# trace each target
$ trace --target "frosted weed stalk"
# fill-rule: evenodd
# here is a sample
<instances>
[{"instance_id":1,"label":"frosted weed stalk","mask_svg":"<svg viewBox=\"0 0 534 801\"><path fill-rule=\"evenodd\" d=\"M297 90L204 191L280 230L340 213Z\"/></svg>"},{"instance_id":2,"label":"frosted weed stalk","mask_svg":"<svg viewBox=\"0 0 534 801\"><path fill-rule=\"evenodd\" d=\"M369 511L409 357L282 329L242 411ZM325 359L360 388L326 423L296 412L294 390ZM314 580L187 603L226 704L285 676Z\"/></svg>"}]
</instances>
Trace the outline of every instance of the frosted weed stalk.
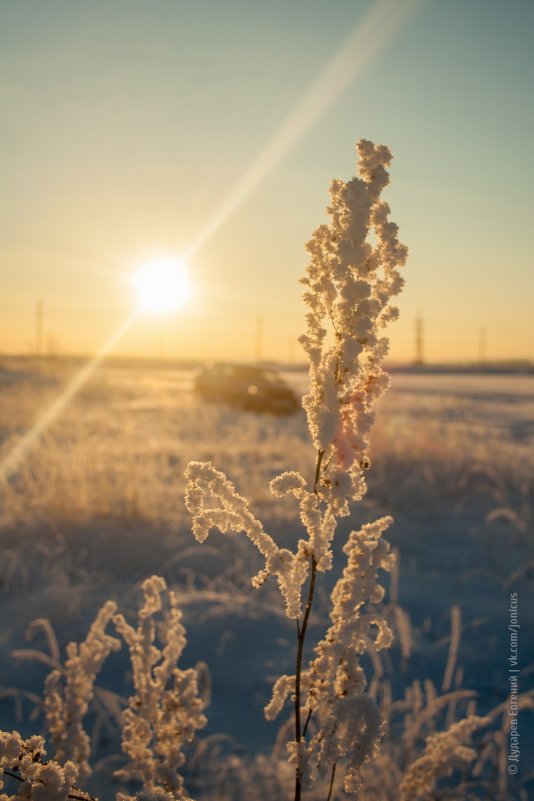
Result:
<instances>
[{"instance_id":1,"label":"frosted weed stalk","mask_svg":"<svg viewBox=\"0 0 534 801\"><path fill-rule=\"evenodd\" d=\"M374 420L374 404L387 388L389 380L381 365L388 351L388 340L379 333L399 312L390 300L402 290L403 280L398 271L407 258L407 249L397 239L398 226L389 220L390 208L380 197L389 180L387 169L392 157L388 148L363 139L358 143L359 175L346 183L338 179L331 184L330 223L319 226L307 247L311 259L304 278L307 328L300 341L309 358L310 388L303 401L316 454L315 473L309 482L297 471L284 472L269 484L275 497L293 496L297 502L306 537L299 539L295 552L279 547L251 512L248 503L225 476L209 463L191 462L186 471L187 485L186 504L193 517L193 534L203 542L211 530L246 533L265 557L265 567L252 581L257 588L271 575L275 576L285 602L287 616L297 621L297 649L294 675L279 677L264 713L271 720L280 712L290 694L294 705L294 739L287 744L295 771L295 801L320 777L329 777L331 794L336 770L343 775L345 791L354 792L359 785L361 768L375 752L381 731L377 707L365 692L366 680L358 658L365 650L389 647L393 633L377 606L385 592L377 582L378 569L390 570L394 559L382 534L392 521L387 516L351 533L343 549L348 562L332 593L331 624L307 668L304 664L304 649L317 575L332 568L332 542L339 518L349 514L351 502L361 500L366 491L365 470L370 466L368 436ZM307 597L303 603L302 592L307 582Z\"/></svg>"}]
</instances>

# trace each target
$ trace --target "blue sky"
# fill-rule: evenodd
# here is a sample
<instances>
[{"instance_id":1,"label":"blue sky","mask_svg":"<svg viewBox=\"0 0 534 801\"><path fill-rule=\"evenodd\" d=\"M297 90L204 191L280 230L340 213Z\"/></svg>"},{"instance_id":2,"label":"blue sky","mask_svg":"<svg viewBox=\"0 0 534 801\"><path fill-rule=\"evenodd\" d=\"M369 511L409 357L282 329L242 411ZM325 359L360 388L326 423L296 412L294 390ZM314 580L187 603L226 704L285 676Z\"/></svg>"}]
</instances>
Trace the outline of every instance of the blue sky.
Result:
<instances>
[{"instance_id":1,"label":"blue sky","mask_svg":"<svg viewBox=\"0 0 534 801\"><path fill-rule=\"evenodd\" d=\"M44 298L47 336L60 351L94 352L119 325L133 304L128 272L154 252L181 253L199 235L329 62L377 4L368 2L177 2L122 0L85 3L0 0L0 99L2 103L0 209L0 350L24 352L32 345L35 298ZM391 330L393 358L412 359L415 316L424 318L426 356L430 360L475 359L481 326L487 330L487 358L534 358L534 277L530 232L534 195L534 160L531 142L534 125L534 4L526 1L462 0L389 3L391 15L404 10L406 19L376 49L340 95L331 104L326 90L319 113L195 254L188 268L197 287L194 303L174 320L142 320L121 343L122 352L152 354L164 338L167 355L252 358L256 317L264 319L264 356L283 358L296 352L291 344L303 328L298 280L306 262L304 244L324 217L330 178L350 178L355 170L354 142L363 137L388 144L395 155L387 198L410 254L400 320Z\"/></svg>"}]
</instances>

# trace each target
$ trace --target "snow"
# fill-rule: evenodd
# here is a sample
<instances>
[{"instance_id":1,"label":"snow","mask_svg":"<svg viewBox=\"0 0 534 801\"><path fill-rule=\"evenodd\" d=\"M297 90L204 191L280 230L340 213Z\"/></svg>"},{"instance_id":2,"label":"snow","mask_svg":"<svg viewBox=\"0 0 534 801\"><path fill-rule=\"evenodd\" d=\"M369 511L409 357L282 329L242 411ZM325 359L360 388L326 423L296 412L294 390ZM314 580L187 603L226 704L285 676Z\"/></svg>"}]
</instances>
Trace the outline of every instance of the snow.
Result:
<instances>
[{"instance_id":1,"label":"snow","mask_svg":"<svg viewBox=\"0 0 534 801\"><path fill-rule=\"evenodd\" d=\"M270 751L278 728L262 716L275 676L293 672L295 634L272 581L255 590L249 580L263 564L246 538L212 533L206 544L196 544L184 500L184 469L190 459L208 460L226 472L279 547L294 547L301 533L290 498L273 498L268 481L286 469L309 477L314 465L303 412L291 418L275 418L202 403L191 394L192 372L168 367L115 366L112 362L101 367L43 438L8 486L0 487L0 688L16 691L0 697L3 729L18 728L25 736L41 733L42 717L30 718L42 689L48 668L34 660L13 659L11 650L30 647L47 651L44 639L28 645L23 634L33 618L48 617L63 652L68 640L82 640L100 605L111 597L130 620L138 604L140 581L160 573L177 595L188 639L182 668L203 659L212 671L213 690L205 736L223 733L236 740L228 749L247 755ZM534 571L534 376L395 373L388 394L380 401L370 449L369 493L336 531L333 574L322 576L310 639L321 639L327 624L327 594L340 574L342 545L349 531L384 514L395 517L387 537L400 554L399 602L410 618L414 651L405 666L397 643L393 649L394 683L398 693L415 678L431 678L439 689L446 668L452 606L461 609L462 631L457 662L464 668L463 686L477 691L481 714L504 702L508 693L509 593L519 593L521 691L533 688L534 653L532 591ZM6 359L0 369L0 459L69 381L69 371L57 360L48 370L25 360ZM114 654L96 683L124 697L131 693L125 653ZM97 757L102 758L119 752L119 740L110 715L100 712ZM287 377L302 392L304 374L288 372ZM522 746L527 753L533 734L524 726ZM23 721L17 721L15 699L22 701Z\"/></svg>"}]
</instances>

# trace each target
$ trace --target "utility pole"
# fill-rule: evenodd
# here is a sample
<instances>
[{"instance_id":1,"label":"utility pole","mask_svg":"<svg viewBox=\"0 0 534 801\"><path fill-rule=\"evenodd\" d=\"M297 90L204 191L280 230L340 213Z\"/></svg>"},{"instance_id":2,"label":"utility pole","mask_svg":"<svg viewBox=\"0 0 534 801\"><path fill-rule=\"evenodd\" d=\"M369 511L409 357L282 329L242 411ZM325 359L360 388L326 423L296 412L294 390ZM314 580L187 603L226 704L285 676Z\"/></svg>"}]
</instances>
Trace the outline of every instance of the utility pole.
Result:
<instances>
[{"instance_id":1,"label":"utility pole","mask_svg":"<svg viewBox=\"0 0 534 801\"><path fill-rule=\"evenodd\" d=\"M47 331L47 344L46 353L49 358L55 358L58 354L58 347L56 338L53 331Z\"/></svg>"},{"instance_id":2,"label":"utility pole","mask_svg":"<svg viewBox=\"0 0 534 801\"><path fill-rule=\"evenodd\" d=\"M478 354L478 364L483 367L486 363L486 350L487 334L487 330L485 326L482 326L479 331Z\"/></svg>"},{"instance_id":3,"label":"utility pole","mask_svg":"<svg viewBox=\"0 0 534 801\"><path fill-rule=\"evenodd\" d=\"M415 325L415 355L414 364L420 366L424 364L424 335L423 320L420 315L416 318Z\"/></svg>"}]
</instances>

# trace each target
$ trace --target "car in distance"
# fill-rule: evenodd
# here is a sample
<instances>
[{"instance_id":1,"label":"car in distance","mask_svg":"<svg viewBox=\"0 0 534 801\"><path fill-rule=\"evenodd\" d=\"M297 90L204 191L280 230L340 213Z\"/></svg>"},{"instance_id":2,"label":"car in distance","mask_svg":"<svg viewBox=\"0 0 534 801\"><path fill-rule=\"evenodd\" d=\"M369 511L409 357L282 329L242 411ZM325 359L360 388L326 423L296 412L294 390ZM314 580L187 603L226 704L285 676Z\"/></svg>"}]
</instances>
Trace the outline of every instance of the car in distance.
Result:
<instances>
[{"instance_id":1,"label":"car in distance","mask_svg":"<svg viewBox=\"0 0 534 801\"><path fill-rule=\"evenodd\" d=\"M245 410L283 415L293 414L301 407L298 397L288 384L274 371L253 366L247 366L225 363L211 365L200 369L195 377L193 386L195 394L205 400L235 406Z\"/></svg>"}]
</instances>

